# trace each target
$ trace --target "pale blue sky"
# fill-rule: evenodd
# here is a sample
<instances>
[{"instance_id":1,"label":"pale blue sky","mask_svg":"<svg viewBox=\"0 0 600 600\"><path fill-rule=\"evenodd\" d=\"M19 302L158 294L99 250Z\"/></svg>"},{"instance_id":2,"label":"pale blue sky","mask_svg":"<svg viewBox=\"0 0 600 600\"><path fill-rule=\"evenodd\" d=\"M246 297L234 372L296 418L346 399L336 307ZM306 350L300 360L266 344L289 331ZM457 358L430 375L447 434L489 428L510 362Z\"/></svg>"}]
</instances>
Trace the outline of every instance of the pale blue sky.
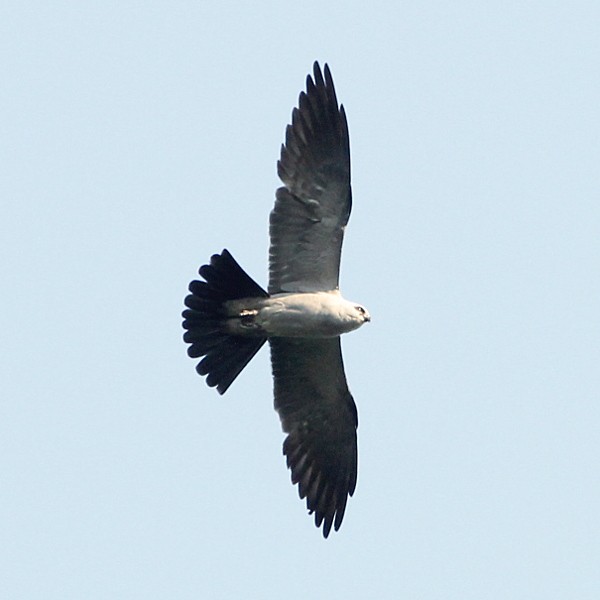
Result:
<instances>
[{"instance_id":1,"label":"pale blue sky","mask_svg":"<svg viewBox=\"0 0 600 600\"><path fill-rule=\"evenodd\" d=\"M0 12L0 251L2 255L0 449L0 596L12 599L97 599L366 598L426 600L594 600L600 597L600 77L600 5L596 2L169 2L25 2L5 2ZM359 480L341 531L324 541L292 487L281 451L283 436L274 410L268 351L262 350L223 398L198 378L181 339L180 314L187 284L212 253L227 247L262 286L267 282L268 217L277 183L275 164L292 108L314 59L329 63L350 124L354 205L343 252L342 291L369 308L374 321L343 340L347 376L359 410Z\"/></svg>"}]
</instances>

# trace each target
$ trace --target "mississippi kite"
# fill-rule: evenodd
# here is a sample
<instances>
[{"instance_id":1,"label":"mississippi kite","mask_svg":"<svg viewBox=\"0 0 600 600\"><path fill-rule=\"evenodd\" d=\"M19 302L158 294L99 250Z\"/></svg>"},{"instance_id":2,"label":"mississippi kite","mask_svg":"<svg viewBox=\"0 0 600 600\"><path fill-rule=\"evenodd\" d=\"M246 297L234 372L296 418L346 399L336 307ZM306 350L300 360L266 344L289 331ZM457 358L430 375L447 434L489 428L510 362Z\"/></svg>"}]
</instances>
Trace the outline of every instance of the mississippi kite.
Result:
<instances>
[{"instance_id":1,"label":"mississippi kite","mask_svg":"<svg viewBox=\"0 0 600 600\"><path fill-rule=\"evenodd\" d=\"M278 164L278 174L284 185L276 191L275 205L270 217L269 284L268 293L247 275L227 250L212 256L209 264L200 267L199 274L204 279L191 282L183 313L184 341L189 344L188 353L191 358L203 357L196 369L220 394L224 393L265 342L269 340L274 381L274 400L286 437L283 447L293 484L298 484L300 498L306 498L308 509L327 538L333 525L336 532L341 525L348 497L354 493L357 477L357 410L347 385L341 353L340 335L358 328L371 319L365 308L342 298L338 287L341 250L344 232L351 210L350 157L347 121L343 106L339 107L329 67L325 64L324 71L314 62L314 77L307 76L306 92L300 92L298 108L294 108Z\"/></svg>"}]
</instances>

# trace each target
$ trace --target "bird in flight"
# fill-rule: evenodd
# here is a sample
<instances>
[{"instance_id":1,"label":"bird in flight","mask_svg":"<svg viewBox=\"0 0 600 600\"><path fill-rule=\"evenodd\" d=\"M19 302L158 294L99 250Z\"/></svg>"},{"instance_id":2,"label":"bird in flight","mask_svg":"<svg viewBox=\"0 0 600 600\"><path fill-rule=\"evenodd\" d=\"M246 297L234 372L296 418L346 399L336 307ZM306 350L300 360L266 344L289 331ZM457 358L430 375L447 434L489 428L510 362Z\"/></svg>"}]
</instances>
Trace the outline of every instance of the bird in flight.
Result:
<instances>
[{"instance_id":1,"label":"bird in flight","mask_svg":"<svg viewBox=\"0 0 600 600\"><path fill-rule=\"evenodd\" d=\"M209 263L199 268L201 279L190 283L183 314L184 340L191 358L202 358L195 369L222 395L265 342L269 341L274 382L274 402L286 437L283 447L293 484L298 484L300 498L306 498L307 507L327 539L332 527L337 531L342 523L348 497L354 494L357 478L357 410L346 380L341 352L340 335L358 328L371 319L364 306L344 299L339 292L339 274L343 234L351 212L350 157L348 127L343 105L338 105L330 68L314 62L313 77L307 75L306 92L300 92L298 107L293 109L277 168L283 187L277 188L275 205L270 215L269 283L267 292L242 269L227 250L212 256Z\"/></svg>"}]
</instances>

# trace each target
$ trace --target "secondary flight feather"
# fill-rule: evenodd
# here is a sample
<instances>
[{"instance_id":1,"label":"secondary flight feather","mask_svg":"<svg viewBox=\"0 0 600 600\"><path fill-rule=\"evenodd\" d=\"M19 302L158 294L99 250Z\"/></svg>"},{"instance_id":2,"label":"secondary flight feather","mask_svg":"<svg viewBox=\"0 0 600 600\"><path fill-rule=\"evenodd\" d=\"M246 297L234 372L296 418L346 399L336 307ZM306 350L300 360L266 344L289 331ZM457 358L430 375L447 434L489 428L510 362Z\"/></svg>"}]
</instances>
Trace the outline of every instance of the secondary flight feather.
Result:
<instances>
[{"instance_id":1,"label":"secondary flight feather","mask_svg":"<svg viewBox=\"0 0 600 600\"><path fill-rule=\"evenodd\" d=\"M195 370L222 395L265 342L269 341L274 382L274 403L286 436L283 448L292 479L325 537L341 526L348 498L354 494L357 478L357 410L346 381L340 343L341 334L354 330L371 319L364 306L344 299L339 292L339 275L342 241L352 204L348 126L344 108L338 104L330 69L315 62L312 76L307 76L306 91L300 93L298 107L294 108L277 167L283 186L276 191L276 201L270 217L269 283L267 292L247 275L227 250L212 256L209 264L200 267L201 280L191 281L183 315L184 338L190 358L201 358Z\"/></svg>"}]
</instances>

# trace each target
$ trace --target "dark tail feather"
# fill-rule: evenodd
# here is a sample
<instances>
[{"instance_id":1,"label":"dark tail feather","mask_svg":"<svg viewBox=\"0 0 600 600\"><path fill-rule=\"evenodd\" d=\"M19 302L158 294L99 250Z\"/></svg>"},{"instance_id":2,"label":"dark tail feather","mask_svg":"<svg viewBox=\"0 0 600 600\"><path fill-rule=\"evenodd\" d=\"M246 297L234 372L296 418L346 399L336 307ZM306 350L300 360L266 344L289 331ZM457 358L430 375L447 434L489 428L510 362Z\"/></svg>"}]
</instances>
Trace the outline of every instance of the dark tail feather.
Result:
<instances>
[{"instance_id":1,"label":"dark tail feather","mask_svg":"<svg viewBox=\"0 0 600 600\"><path fill-rule=\"evenodd\" d=\"M206 377L206 383L212 387L216 386L218 392L222 395L266 341L266 337L235 336L228 333L225 328L226 315L223 306L225 301L253 297L268 297L268 293L249 277L226 249L220 254L213 255L209 265L203 265L198 272L205 281L192 280L189 287L191 294L185 298L184 303L187 308L183 313L184 341L189 344L188 355L193 358L205 357L198 363L196 369L199 374Z\"/></svg>"}]
</instances>

